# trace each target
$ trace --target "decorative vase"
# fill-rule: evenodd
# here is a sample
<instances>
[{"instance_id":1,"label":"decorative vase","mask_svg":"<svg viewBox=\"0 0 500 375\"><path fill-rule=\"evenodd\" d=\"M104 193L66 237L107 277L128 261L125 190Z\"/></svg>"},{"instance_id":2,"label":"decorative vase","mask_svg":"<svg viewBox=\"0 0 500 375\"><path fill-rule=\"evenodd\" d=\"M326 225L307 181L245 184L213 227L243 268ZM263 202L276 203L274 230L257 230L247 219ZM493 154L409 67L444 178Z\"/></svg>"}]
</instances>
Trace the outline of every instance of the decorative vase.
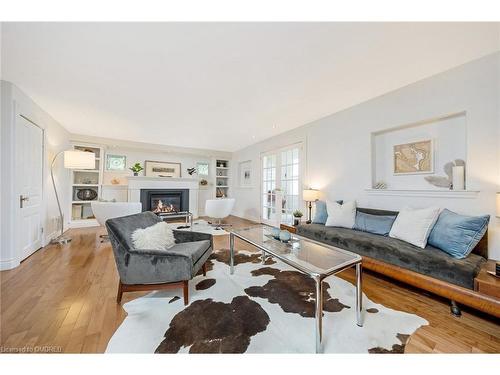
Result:
<instances>
[{"instance_id":1,"label":"decorative vase","mask_svg":"<svg viewBox=\"0 0 500 375\"><path fill-rule=\"evenodd\" d=\"M135 176L138 176L138 172L133 172L134 177Z\"/></svg>"},{"instance_id":2,"label":"decorative vase","mask_svg":"<svg viewBox=\"0 0 500 375\"><path fill-rule=\"evenodd\" d=\"M276 239L280 239L280 229L278 228L272 228L271 231L271 235Z\"/></svg>"},{"instance_id":3,"label":"decorative vase","mask_svg":"<svg viewBox=\"0 0 500 375\"><path fill-rule=\"evenodd\" d=\"M300 224L301 220L301 218L299 217L294 217L294 224L292 225L297 226Z\"/></svg>"},{"instance_id":4,"label":"decorative vase","mask_svg":"<svg viewBox=\"0 0 500 375\"><path fill-rule=\"evenodd\" d=\"M98 197L96 196L98 195L96 191L91 189L82 189L77 192L77 196L79 200L86 201L93 200Z\"/></svg>"},{"instance_id":5,"label":"decorative vase","mask_svg":"<svg viewBox=\"0 0 500 375\"><path fill-rule=\"evenodd\" d=\"M279 237L280 241L285 242L285 243L289 242L291 238L291 233L286 230L282 230L281 232L280 230Z\"/></svg>"}]
</instances>

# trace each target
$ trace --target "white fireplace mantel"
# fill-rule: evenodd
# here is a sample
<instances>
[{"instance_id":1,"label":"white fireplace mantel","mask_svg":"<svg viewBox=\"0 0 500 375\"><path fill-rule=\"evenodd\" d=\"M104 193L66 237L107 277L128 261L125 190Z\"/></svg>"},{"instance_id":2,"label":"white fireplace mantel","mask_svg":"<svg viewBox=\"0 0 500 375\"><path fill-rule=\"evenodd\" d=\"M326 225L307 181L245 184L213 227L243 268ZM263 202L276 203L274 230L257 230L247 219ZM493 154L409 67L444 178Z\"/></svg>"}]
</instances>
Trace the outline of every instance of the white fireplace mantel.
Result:
<instances>
[{"instance_id":1,"label":"white fireplace mantel","mask_svg":"<svg viewBox=\"0 0 500 375\"><path fill-rule=\"evenodd\" d=\"M180 178L158 177L132 176L128 176L128 202L140 202L140 197L141 189L189 189L189 209L195 218L198 217L198 197L199 183L197 179L193 178Z\"/></svg>"}]
</instances>

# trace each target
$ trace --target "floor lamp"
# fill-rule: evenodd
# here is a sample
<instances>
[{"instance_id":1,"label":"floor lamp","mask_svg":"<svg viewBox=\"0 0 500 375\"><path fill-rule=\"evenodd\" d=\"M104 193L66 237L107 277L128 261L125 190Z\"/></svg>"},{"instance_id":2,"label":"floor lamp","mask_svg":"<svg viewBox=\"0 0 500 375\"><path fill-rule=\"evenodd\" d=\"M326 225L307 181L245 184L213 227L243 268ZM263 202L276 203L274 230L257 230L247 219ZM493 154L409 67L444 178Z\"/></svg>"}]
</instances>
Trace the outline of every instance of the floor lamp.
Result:
<instances>
[{"instance_id":1,"label":"floor lamp","mask_svg":"<svg viewBox=\"0 0 500 375\"><path fill-rule=\"evenodd\" d=\"M60 220L60 235L51 241L52 244L68 244L72 239L64 236L64 221L63 214L54 178L54 165L59 155L64 154L64 167L68 169L95 169L95 154L92 152L87 152L76 150L59 151L54 157L51 164L51 177L55 193L56 200L58 205Z\"/></svg>"},{"instance_id":2,"label":"floor lamp","mask_svg":"<svg viewBox=\"0 0 500 375\"><path fill-rule=\"evenodd\" d=\"M303 200L307 202L308 204L307 209L308 207L308 218L306 222L309 225L312 221L311 217L312 211L312 202L313 202L319 199L319 190L313 189L304 189L303 192Z\"/></svg>"}]
</instances>

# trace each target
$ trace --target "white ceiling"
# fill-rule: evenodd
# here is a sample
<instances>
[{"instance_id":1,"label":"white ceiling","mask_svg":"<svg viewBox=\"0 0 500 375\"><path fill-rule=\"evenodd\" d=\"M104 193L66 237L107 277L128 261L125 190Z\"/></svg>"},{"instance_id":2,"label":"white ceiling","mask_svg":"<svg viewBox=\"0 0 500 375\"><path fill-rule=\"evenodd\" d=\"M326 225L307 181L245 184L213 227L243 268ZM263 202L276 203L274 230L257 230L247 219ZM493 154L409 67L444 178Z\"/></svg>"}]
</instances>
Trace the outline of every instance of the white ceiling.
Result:
<instances>
[{"instance_id":1,"label":"white ceiling","mask_svg":"<svg viewBox=\"0 0 500 375\"><path fill-rule=\"evenodd\" d=\"M234 151L266 138L299 126L487 54L499 49L499 26L494 23L204 23L2 23L2 78L16 84L72 133L177 146Z\"/></svg>"}]
</instances>

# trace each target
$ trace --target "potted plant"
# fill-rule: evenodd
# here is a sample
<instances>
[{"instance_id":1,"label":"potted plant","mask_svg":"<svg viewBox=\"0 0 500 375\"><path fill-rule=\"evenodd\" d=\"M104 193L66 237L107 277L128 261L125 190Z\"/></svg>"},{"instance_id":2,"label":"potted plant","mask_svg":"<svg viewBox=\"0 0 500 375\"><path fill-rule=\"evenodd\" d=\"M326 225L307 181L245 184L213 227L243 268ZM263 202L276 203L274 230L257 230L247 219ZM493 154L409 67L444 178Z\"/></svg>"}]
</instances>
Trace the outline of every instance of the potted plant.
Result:
<instances>
[{"instance_id":1,"label":"potted plant","mask_svg":"<svg viewBox=\"0 0 500 375\"><path fill-rule=\"evenodd\" d=\"M134 176L138 176L138 173L144 169L139 162L138 162L133 165L133 166L129 168L133 173Z\"/></svg>"},{"instance_id":2,"label":"potted plant","mask_svg":"<svg viewBox=\"0 0 500 375\"><path fill-rule=\"evenodd\" d=\"M301 218L303 215L303 213L299 210L297 210L293 212L294 220L294 226L296 226L300 224Z\"/></svg>"}]
</instances>

